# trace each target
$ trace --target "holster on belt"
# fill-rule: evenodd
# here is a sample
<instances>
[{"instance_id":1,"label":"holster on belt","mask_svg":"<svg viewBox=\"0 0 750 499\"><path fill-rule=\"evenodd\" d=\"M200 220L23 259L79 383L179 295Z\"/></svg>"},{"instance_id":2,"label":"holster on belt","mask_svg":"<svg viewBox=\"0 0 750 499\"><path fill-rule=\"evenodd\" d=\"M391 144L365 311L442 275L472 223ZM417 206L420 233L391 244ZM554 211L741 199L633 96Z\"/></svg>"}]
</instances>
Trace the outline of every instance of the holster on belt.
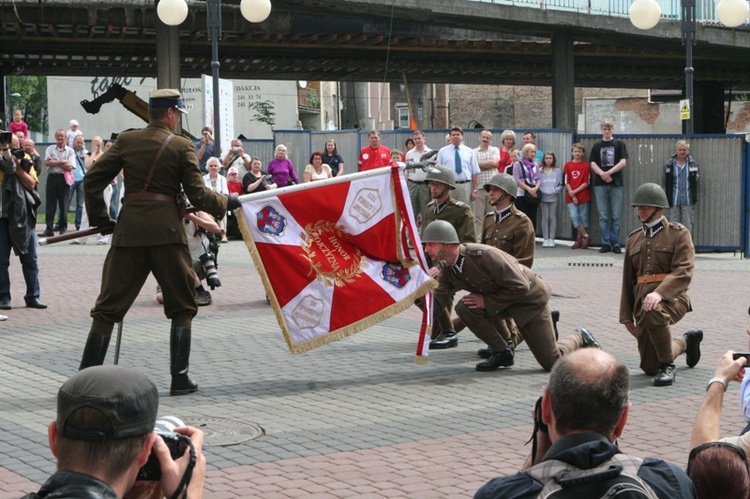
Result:
<instances>
[{"instance_id":1,"label":"holster on belt","mask_svg":"<svg viewBox=\"0 0 750 499\"><path fill-rule=\"evenodd\" d=\"M669 276L669 274L647 274L645 275L638 276L636 282L639 284L644 284L648 283L661 282Z\"/></svg>"}]
</instances>

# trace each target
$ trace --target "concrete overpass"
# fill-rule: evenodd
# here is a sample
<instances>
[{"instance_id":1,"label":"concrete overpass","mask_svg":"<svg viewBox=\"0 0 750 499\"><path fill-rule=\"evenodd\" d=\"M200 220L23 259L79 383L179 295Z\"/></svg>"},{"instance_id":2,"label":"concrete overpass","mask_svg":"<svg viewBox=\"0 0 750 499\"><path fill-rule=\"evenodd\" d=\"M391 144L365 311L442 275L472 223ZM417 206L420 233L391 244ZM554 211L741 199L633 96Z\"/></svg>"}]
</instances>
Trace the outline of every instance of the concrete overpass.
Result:
<instances>
[{"instance_id":1,"label":"concrete overpass","mask_svg":"<svg viewBox=\"0 0 750 499\"><path fill-rule=\"evenodd\" d=\"M681 88L684 81L684 52L678 20L664 20L647 32L636 29L627 18L463 0L393 0L387 4L377 0L274 0L271 18L256 26L245 21L239 12L239 0L223 0L223 35L219 51L222 78L239 78L359 81L400 81L403 73L412 82L536 85L553 86L556 126L573 126L572 95L575 87ZM190 0L188 18L179 28L167 28L156 19L154 0L121 0L115 3L92 0L11 0L5 0L0 15L0 66L3 74L154 76L160 72L173 80L210 72L211 45L206 36L205 1ZM750 87L750 39L747 28L729 29L713 25L699 25L694 53L697 110L706 95L708 108L722 102L725 84L737 88Z\"/></svg>"}]
</instances>

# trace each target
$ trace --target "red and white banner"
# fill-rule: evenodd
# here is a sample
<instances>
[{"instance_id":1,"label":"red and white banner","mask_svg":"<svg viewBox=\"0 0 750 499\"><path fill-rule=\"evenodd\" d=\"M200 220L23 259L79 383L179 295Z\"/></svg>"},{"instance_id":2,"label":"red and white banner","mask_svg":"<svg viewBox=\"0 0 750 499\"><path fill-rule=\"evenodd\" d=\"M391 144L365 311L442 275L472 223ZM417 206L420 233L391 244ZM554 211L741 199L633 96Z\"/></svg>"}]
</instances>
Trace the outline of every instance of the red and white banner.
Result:
<instances>
[{"instance_id":1,"label":"red and white banner","mask_svg":"<svg viewBox=\"0 0 750 499\"><path fill-rule=\"evenodd\" d=\"M278 321L291 352L301 353L354 334L402 311L437 285L428 275L424 256L416 229L403 170L387 167L370 171L243 196L239 225L277 316ZM424 363L428 352L430 315L424 314L416 360ZM414 241L415 249L409 249L408 238Z\"/></svg>"}]
</instances>

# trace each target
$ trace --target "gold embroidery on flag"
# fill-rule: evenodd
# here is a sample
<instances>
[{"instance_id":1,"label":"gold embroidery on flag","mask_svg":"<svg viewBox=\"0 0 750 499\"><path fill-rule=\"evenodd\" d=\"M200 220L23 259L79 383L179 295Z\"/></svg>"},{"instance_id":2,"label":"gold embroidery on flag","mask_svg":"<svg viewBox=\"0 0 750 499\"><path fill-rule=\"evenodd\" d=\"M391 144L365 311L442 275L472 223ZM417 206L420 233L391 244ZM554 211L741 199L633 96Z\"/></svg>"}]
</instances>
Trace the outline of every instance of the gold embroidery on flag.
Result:
<instances>
[{"instance_id":1,"label":"gold embroidery on flag","mask_svg":"<svg viewBox=\"0 0 750 499\"><path fill-rule=\"evenodd\" d=\"M308 224L305 228L306 234L301 234L302 243L301 245L305 253L301 255L310 263L311 267L308 276L314 272L318 281L330 287L334 285L338 287L353 283L362 273L363 267L367 265L362 259L362 251L348 240L348 235L340 227L329 221L321 220L314 225Z\"/></svg>"}]
</instances>

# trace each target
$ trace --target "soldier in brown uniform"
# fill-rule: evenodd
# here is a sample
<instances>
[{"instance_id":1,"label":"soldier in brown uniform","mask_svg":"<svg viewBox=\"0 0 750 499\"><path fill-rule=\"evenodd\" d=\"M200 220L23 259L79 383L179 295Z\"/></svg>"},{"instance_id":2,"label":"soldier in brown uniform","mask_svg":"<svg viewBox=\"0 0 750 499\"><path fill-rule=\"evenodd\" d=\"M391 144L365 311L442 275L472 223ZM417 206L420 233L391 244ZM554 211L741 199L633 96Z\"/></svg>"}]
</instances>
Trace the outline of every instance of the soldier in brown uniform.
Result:
<instances>
[{"instance_id":1,"label":"soldier in brown uniform","mask_svg":"<svg viewBox=\"0 0 750 499\"><path fill-rule=\"evenodd\" d=\"M469 205L461 201L456 200L451 197L451 191L456 188L455 176L452 170L442 165L437 165L428 172L425 180L429 187L432 200L427 206L425 213L424 227L434 220L442 220L451 224L455 229L461 242L468 243L476 243L477 239L475 230L473 213ZM430 343L430 349L444 349L457 346L457 335L450 317L452 306L452 300L440 311L437 321L433 322L433 339ZM430 265L435 266L437 262L432 261Z\"/></svg>"},{"instance_id":2,"label":"soldier in brown uniform","mask_svg":"<svg viewBox=\"0 0 750 499\"><path fill-rule=\"evenodd\" d=\"M522 212L516 208L513 202L515 198L517 187L516 183L511 175L503 173L493 176L489 182L483 186L488 193L490 205L495 207L495 212L487 214L484 220L480 242L500 249L513 256L522 264L530 268L532 267L535 250L535 233L530 219Z\"/></svg>"},{"instance_id":3,"label":"soldier in brown uniform","mask_svg":"<svg viewBox=\"0 0 750 499\"><path fill-rule=\"evenodd\" d=\"M689 231L680 223L670 223L662 214L669 205L663 189L658 184L648 183L639 187L634 194L632 206L637 208L638 216L644 227L631 232L627 240L623 271L623 279L620 309L620 321L637 340L641 359L640 366L647 375L655 375L654 386L667 386L673 384L675 377L674 359L685 352L688 367L694 367L700 359L700 344L704 333L698 329L690 330L681 337L671 338L670 326L692 310L687 290L692 278L694 265L694 248Z\"/></svg>"},{"instance_id":4,"label":"soldier in brown uniform","mask_svg":"<svg viewBox=\"0 0 750 499\"><path fill-rule=\"evenodd\" d=\"M479 244L460 244L455 230L451 224L443 221L435 221L426 227L422 240L425 244L425 251L433 260L440 262L438 279L439 285L433 296L435 314L450 301L456 292L463 289L469 292L456 306L456 312L474 334L489 345L492 353L487 360L476 365L477 371L489 371L512 366L514 362L514 354L496 328L496 319L513 318L520 329L537 361L546 370L550 370L560 356L585 346L600 347L591 333L583 327L556 344L548 302L551 292L550 287L529 268L519 264L517 260L503 251L490 246Z\"/></svg>"},{"instance_id":5,"label":"soldier in brown uniform","mask_svg":"<svg viewBox=\"0 0 750 499\"><path fill-rule=\"evenodd\" d=\"M194 281L192 262L176 199L182 189L192 205L217 217L222 217L227 211L241 206L237 197L218 194L205 187L191 140L172 134L185 110L179 91L170 89L151 91L149 105L150 122L146 128L122 132L116 141L87 172L84 182L86 208L92 227L112 226L114 230L111 247L104 264L100 294L91 313L93 320L81 361L80 370L104 362L114 323L121 322L137 296L149 273L153 273L163 292L165 314L172 322L170 342L171 394L176 395L197 391L197 385L188 378L192 318L198 313L193 293ZM118 222L110 220L102 193L122 169L124 173L126 194Z\"/></svg>"}]
</instances>

